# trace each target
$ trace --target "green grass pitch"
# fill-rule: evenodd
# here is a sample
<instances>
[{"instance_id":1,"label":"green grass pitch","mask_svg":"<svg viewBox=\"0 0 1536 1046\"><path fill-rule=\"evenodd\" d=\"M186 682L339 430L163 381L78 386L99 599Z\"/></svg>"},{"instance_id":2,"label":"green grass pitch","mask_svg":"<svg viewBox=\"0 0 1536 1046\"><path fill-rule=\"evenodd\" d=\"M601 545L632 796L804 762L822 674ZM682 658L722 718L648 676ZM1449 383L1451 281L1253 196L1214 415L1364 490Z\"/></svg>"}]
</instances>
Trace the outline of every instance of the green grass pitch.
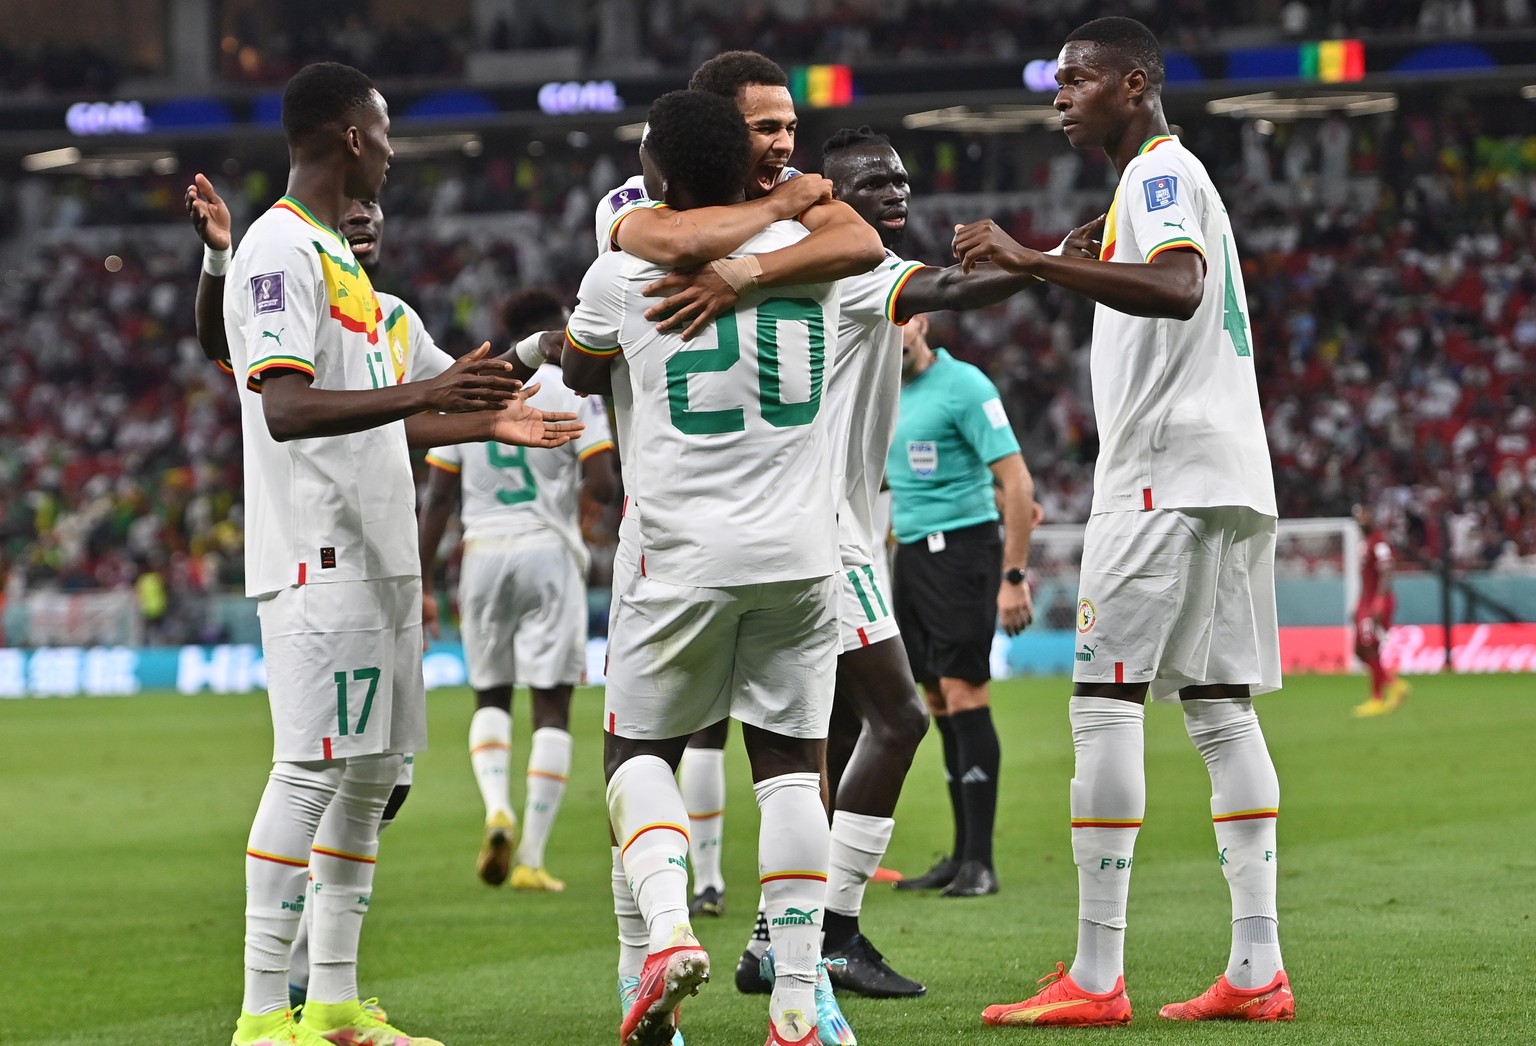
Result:
<instances>
[{"instance_id":1,"label":"green grass pitch","mask_svg":"<svg viewBox=\"0 0 1536 1046\"><path fill-rule=\"evenodd\" d=\"M864 1046L1020 1041L1035 1035L1184 1043L1536 1043L1536 779L1530 756L1536 725L1533 677L1425 677L1398 715L1363 722L1348 715L1366 688L1361 678L1298 678L1259 705L1283 783L1280 829L1282 941L1299 1004L1296 1024L1282 1027L1182 1026L1158 1018L1158 1005L1201 992L1226 962L1229 910L1208 816L1208 781L1174 708L1155 706L1148 713L1149 800L1132 889L1127 961L1135 1021L1128 1029L1081 1033L985 1029L978 1020L984 1004L1019 999L1074 949L1076 888L1066 820L1071 753L1062 680L998 683L993 693L1004 756L998 835L999 896L971 901L903 895L872 885L863 924L898 969L927 981L929 996L915 1001L843 1000ZM0 702L0 998L0 1043L60 1046L224 1046L241 1000L242 847L268 767L270 732L263 698L159 695L128 699ZM558 897L486 889L472 874L482 812L464 748L472 699L462 690L430 697L434 747L419 758L414 793L384 840L372 913L364 934L361 980L402 1026L456 1045L614 1043L618 1021L596 693L579 693L574 770L547 863L570 887ZM690 1046L755 1045L765 1036L764 1000L737 995L730 976L754 917L756 818L738 740L732 735L726 845L729 915L698 927L715 960L716 978L684 1011ZM887 865L919 873L948 842L950 824L935 738L928 738L909 779ZM518 698L514 769L525 766L528 737L525 697Z\"/></svg>"}]
</instances>

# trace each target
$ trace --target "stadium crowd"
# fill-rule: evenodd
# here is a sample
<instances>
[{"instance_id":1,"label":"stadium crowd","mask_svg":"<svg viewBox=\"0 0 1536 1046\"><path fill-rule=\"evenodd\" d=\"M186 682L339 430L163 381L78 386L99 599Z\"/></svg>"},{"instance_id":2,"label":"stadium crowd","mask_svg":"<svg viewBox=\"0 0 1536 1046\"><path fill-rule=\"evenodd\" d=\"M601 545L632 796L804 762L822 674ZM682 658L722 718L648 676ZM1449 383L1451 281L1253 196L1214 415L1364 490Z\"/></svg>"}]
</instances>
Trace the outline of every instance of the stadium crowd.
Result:
<instances>
[{"instance_id":1,"label":"stadium crowd","mask_svg":"<svg viewBox=\"0 0 1536 1046\"><path fill-rule=\"evenodd\" d=\"M1407 117L1376 137L1358 131L1340 153L1321 130L1299 157L1284 133L1235 152L1225 178L1238 207L1263 398L1284 516L1343 516L1362 497L1376 505L1408 563L1436 560L1445 547L1462 568L1504 567L1536 559L1536 151L1531 138L1480 133L1460 121ZM164 583L166 605L156 619L167 636L196 637L198 594L241 582L239 412L228 376L207 366L191 337L198 251L178 211L179 175L139 179L13 183L0 192L0 226L27 230L28 251L9 250L0 266L0 560L11 596L36 585L72 590L131 586L150 574ZM550 163L514 158L398 166L385 201L392 225L377 285L405 293L441 345L457 354L486 338L501 342L497 304L520 285L548 285L570 296L591 255L591 211L598 192L622 180L624 160L600 154ZM1086 519L1097 443L1087 382L1088 308L1081 299L1042 287L981 313L935 316L933 339L986 369L1002 391L1050 520ZM951 228L983 207L1023 241L1048 247L1101 196L1101 170L1063 170L1046 159L1021 179L1036 188L1003 196L916 195L908 241L910 256L943 264ZM248 172L227 193L240 229L276 194L270 176ZM102 242L92 228L110 220L142 223ZM1355 187L1339 195L1329 165L1341 162ZM931 154L923 154L918 181L934 182Z\"/></svg>"},{"instance_id":2,"label":"stadium crowd","mask_svg":"<svg viewBox=\"0 0 1536 1046\"><path fill-rule=\"evenodd\" d=\"M384 79L459 77L471 52L565 48L577 50L589 63L644 55L659 67L688 66L724 48L748 48L779 56L785 62L852 62L935 57L1006 58L1038 47L1038 41L1058 39L1081 20L1108 14L1127 14L1143 21L1171 48L1193 48L1214 42L1224 30L1238 29L1251 37L1254 13L1250 5L1211 0L994 0L968 4L924 0L878 5L851 2L814 5L812 13L791 17L767 0L741 5L693 0L657 0L641 7L622 0L585 4L586 17L548 18L536 8L477 27L468 20L427 19L374 10L365 18L353 3L308 10L301 32L262 14L257 4L236 9L220 43L219 72L225 82L278 84L308 62L325 57L384 72ZM1466 35L1480 30L1530 27L1530 0L1286 0L1271 30L1278 36ZM15 45L0 39L0 94L101 93L112 91L125 75L157 72L93 46Z\"/></svg>"}]
</instances>

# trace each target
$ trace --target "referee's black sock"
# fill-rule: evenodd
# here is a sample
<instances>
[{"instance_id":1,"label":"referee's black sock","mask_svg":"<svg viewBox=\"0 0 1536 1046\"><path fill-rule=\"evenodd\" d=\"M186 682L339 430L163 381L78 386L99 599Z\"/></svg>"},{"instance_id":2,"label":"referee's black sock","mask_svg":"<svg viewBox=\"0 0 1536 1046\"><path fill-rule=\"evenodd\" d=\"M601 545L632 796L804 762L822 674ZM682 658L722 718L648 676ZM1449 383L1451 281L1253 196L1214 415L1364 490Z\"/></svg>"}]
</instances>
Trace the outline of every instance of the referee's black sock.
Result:
<instances>
[{"instance_id":1,"label":"referee's black sock","mask_svg":"<svg viewBox=\"0 0 1536 1046\"><path fill-rule=\"evenodd\" d=\"M997 804L1000 746L989 706L952 714L949 718L957 741L959 771L954 774L958 779L966 824L965 849L959 853L963 860L978 860L990 868L993 863L993 829Z\"/></svg>"},{"instance_id":2,"label":"referee's black sock","mask_svg":"<svg viewBox=\"0 0 1536 1046\"><path fill-rule=\"evenodd\" d=\"M961 860L966 844L966 820L960 779L962 774L958 736L953 721L954 717L947 715L934 715L934 719L942 739L946 778L955 826L955 837L951 855L957 860Z\"/></svg>"}]
</instances>

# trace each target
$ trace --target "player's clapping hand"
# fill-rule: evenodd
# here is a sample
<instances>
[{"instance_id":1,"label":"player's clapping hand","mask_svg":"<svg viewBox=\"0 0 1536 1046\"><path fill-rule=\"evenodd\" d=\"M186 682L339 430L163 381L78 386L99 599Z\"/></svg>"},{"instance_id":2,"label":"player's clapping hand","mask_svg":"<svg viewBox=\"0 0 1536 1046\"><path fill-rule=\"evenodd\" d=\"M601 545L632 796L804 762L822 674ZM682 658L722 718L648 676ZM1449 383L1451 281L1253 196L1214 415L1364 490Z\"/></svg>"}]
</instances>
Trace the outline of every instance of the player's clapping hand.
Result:
<instances>
[{"instance_id":1,"label":"player's clapping hand","mask_svg":"<svg viewBox=\"0 0 1536 1046\"><path fill-rule=\"evenodd\" d=\"M185 205L195 230L206 246L213 250L228 250L232 242L232 222L229 209L205 176L199 173L194 176L194 184L187 187L185 197Z\"/></svg>"},{"instance_id":2,"label":"player's clapping hand","mask_svg":"<svg viewBox=\"0 0 1536 1046\"><path fill-rule=\"evenodd\" d=\"M1102 214L1089 222L1072 230L1062 243L1062 255L1069 257L1086 257L1096 259L1100 258L1102 253L1102 235L1108 214Z\"/></svg>"},{"instance_id":3,"label":"player's clapping hand","mask_svg":"<svg viewBox=\"0 0 1536 1046\"><path fill-rule=\"evenodd\" d=\"M821 175L801 173L796 176L785 178L769 192L768 199L779 206L779 213L781 221L796 218L814 205L832 198L834 183Z\"/></svg>"},{"instance_id":4,"label":"player's clapping hand","mask_svg":"<svg viewBox=\"0 0 1536 1046\"><path fill-rule=\"evenodd\" d=\"M504 444L549 448L558 447L581 435L585 425L576 420L577 415L570 412L543 411L528 404L527 400L537 393L541 385L536 384L525 387L503 405L493 422L492 438Z\"/></svg>"},{"instance_id":5,"label":"player's clapping hand","mask_svg":"<svg viewBox=\"0 0 1536 1046\"><path fill-rule=\"evenodd\" d=\"M1004 581L1000 587L997 600L999 621L1007 635L1017 635L1028 627L1033 621L1032 596L1029 583L1027 579L1023 584L1011 584Z\"/></svg>"},{"instance_id":6,"label":"player's clapping hand","mask_svg":"<svg viewBox=\"0 0 1536 1046\"><path fill-rule=\"evenodd\" d=\"M425 383L428 387L428 409L446 413L461 413L499 409L519 393L522 383L512 376L512 365L502 360L487 358L491 346L487 342L458 360L445 371Z\"/></svg>"},{"instance_id":7,"label":"player's clapping hand","mask_svg":"<svg viewBox=\"0 0 1536 1046\"><path fill-rule=\"evenodd\" d=\"M1041 257L1040 252L1022 246L989 219L956 227L953 243L953 254L960 263L963 272L968 273L981 261L990 261L1005 271L1018 274L1031 273Z\"/></svg>"},{"instance_id":8,"label":"player's clapping hand","mask_svg":"<svg viewBox=\"0 0 1536 1046\"><path fill-rule=\"evenodd\" d=\"M659 297L665 299L645 311L645 318L657 322L657 330L665 332L681 328L684 340L692 339L717 317L733 309L739 299L737 291L711 268L707 267L697 271L670 274L643 288L642 293L648 297Z\"/></svg>"}]
</instances>

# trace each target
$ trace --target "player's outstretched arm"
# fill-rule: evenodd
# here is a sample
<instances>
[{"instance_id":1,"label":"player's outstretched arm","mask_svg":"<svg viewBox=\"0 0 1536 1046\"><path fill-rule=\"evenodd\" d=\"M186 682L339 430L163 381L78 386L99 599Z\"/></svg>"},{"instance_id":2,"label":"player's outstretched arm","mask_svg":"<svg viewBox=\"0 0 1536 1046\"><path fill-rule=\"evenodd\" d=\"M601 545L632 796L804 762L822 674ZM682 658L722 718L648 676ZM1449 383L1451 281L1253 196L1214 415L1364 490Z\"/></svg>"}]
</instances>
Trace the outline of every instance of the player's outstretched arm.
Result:
<instances>
[{"instance_id":1,"label":"player's outstretched arm","mask_svg":"<svg viewBox=\"0 0 1536 1046\"><path fill-rule=\"evenodd\" d=\"M895 304L894 315L898 322L903 322L920 313L942 310L972 310L998 303L1038 281L1038 276L1011 272L989 262L981 262L968 272L959 264L943 268L927 267L917 271L902 287ZM1072 230L1054 253L1075 257L1100 257L1099 238L1106 218L1102 216Z\"/></svg>"},{"instance_id":2,"label":"player's outstretched arm","mask_svg":"<svg viewBox=\"0 0 1536 1046\"><path fill-rule=\"evenodd\" d=\"M645 318L657 321L659 331L682 329L685 341L694 337L716 318L734 308L741 294L752 288L824 283L867 272L886 257L878 233L842 201L828 200L813 207L800 218L812 234L791 246L747 258L719 260L696 272L670 275L642 289L646 296L664 299L646 311Z\"/></svg>"},{"instance_id":3,"label":"player's outstretched arm","mask_svg":"<svg viewBox=\"0 0 1536 1046\"><path fill-rule=\"evenodd\" d=\"M512 378L508 364L487 358L488 342L431 379L367 390L335 390L314 388L311 375L295 369L274 369L263 373L261 387L263 412L273 438L279 441L352 433L388 424L425 411L456 413L495 413L517 397L522 384ZM491 438L484 426L475 438Z\"/></svg>"},{"instance_id":4,"label":"player's outstretched arm","mask_svg":"<svg viewBox=\"0 0 1536 1046\"><path fill-rule=\"evenodd\" d=\"M982 262L988 260L1007 272L1030 275L1084 295L1128 315L1186 320L1193 316L1203 298L1205 258L1197 251L1185 248L1165 250L1148 263L1109 263L1083 256L1052 255L1021 246L989 219L959 227L952 246L963 271L969 272Z\"/></svg>"},{"instance_id":5,"label":"player's outstretched arm","mask_svg":"<svg viewBox=\"0 0 1536 1046\"><path fill-rule=\"evenodd\" d=\"M560 365L565 339L564 331L557 330L537 333L521 340L497 358L512 365L512 374L517 380L525 382L530 381L544 362Z\"/></svg>"},{"instance_id":6,"label":"player's outstretched arm","mask_svg":"<svg viewBox=\"0 0 1536 1046\"><path fill-rule=\"evenodd\" d=\"M436 638L440 636L439 609L432 587L438 550L450 519L457 505L461 488L460 475L440 467L429 467L428 481L420 502L418 518L419 553L423 588L423 629L425 637Z\"/></svg>"},{"instance_id":7,"label":"player's outstretched arm","mask_svg":"<svg viewBox=\"0 0 1536 1046\"><path fill-rule=\"evenodd\" d=\"M613 236L619 247L626 252L669 269L691 269L728 255L774 222L794 218L821 200L831 197L831 182L819 176L803 175L785 180L764 197L728 206L703 207L681 211L668 208L640 208L623 218Z\"/></svg>"},{"instance_id":8,"label":"player's outstretched arm","mask_svg":"<svg viewBox=\"0 0 1536 1046\"><path fill-rule=\"evenodd\" d=\"M227 255L232 245L232 219L227 206L204 175L196 174L193 185L186 187L185 205L194 229L211 255L224 255L221 260L223 266L228 264ZM195 302L195 326L197 339L207 358L216 362L227 362L230 356L223 324L222 303L225 279L222 273L216 275L208 271L208 264L206 260L200 272Z\"/></svg>"}]
</instances>

